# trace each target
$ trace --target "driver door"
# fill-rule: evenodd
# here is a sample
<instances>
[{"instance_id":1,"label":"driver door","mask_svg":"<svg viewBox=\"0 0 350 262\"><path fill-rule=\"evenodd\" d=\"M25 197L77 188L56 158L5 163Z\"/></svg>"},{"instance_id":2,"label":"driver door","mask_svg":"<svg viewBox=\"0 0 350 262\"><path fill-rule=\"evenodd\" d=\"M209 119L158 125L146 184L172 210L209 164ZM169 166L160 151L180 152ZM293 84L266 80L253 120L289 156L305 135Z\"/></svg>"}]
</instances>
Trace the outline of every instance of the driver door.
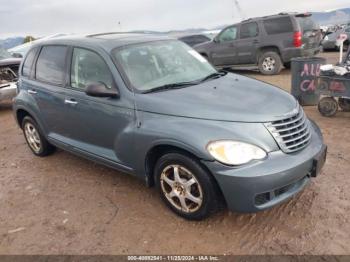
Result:
<instances>
[{"instance_id":1,"label":"driver door","mask_svg":"<svg viewBox=\"0 0 350 262\"><path fill-rule=\"evenodd\" d=\"M218 66L233 65L238 63L237 50L236 43L238 36L238 27L239 26L235 25L227 28L222 31L215 40L213 50L211 55L212 57L212 61L215 66Z\"/></svg>"}]
</instances>

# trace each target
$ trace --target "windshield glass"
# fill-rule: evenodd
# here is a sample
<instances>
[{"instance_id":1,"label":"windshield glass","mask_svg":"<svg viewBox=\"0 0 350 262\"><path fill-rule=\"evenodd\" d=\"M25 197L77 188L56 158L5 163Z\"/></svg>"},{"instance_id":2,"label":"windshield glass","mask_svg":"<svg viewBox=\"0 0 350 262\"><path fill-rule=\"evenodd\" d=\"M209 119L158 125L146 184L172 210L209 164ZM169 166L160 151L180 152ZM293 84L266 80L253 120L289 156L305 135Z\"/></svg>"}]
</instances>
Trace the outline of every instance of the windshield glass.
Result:
<instances>
[{"instance_id":1,"label":"windshield glass","mask_svg":"<svg viewBox=\"0 0 350 262\"><path fill-rule=\"evenodd\" d=\"M217 72L201 55L182 42L169 40L170 41L159 41L127 46L113 51L113 55L123 69L133 87L140 91L148 91L157 87L174 84L193 82L199 81L207 76Z\"/></svg>"},{"instance_id":2,"label":"windshield glass","mask_svg":"<svg viewBox=\"0 0 350 262\"><path fill-rule=\"evenodd\" d=\"M308 17L297 17L297 19L300 25L302 31L304 32L308 32L312 31L319 30L319 27L317 23L312 20L312 18Z\"/></svg>"},{"instance_id":3,"label":"windshield glass","mask_svg":"<svg viewBox=\"0 0 350 262\"><path fill-rule=\"evenodd\" d=\"M9 52L2 48L0 48L0 60L3 59L10 58L12 57L10 53Z\"/></svg>"}]
</instances>

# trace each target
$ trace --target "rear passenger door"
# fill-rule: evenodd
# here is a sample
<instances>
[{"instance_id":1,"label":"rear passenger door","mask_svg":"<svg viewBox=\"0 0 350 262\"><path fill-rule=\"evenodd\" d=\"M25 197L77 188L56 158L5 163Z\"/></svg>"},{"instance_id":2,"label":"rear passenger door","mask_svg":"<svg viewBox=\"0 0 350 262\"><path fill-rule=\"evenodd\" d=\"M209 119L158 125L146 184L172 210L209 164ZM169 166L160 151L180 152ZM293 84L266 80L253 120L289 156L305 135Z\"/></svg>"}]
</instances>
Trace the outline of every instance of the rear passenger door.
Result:
<instances>
[{"instance_id":1,"label":"rear passenger door","mask_svg":"<svg viewBox=\"0 0 350 262\"><path fill-rule=\"evenodd\" d=\"M66 130L64 122L66 117L66 113L64 103L64 89L66 74L65 70L66 66L67 46L55 45L42 46L36 62L35 73L34 71L35 84L31 83L28 93L32 95L38 105L41 116L41 118L47 129L48 136L55 134L64 134ZM23 74L25 74L26 67L23 67Z\"/></svg>"},{"instance_id":2,"label":"rear passenger door","mask_svg":"<svg viewBox=\"0 0 350 262\"><path fill-rule=\"evenodd\" d=\"M259 42L259 30L257 22L250 22L246 23L242 23L240 27L240 31L239 38L236 42L238 61L239 64L255 64L257 61L257 53Z\"/></svg>"}]
</instances>

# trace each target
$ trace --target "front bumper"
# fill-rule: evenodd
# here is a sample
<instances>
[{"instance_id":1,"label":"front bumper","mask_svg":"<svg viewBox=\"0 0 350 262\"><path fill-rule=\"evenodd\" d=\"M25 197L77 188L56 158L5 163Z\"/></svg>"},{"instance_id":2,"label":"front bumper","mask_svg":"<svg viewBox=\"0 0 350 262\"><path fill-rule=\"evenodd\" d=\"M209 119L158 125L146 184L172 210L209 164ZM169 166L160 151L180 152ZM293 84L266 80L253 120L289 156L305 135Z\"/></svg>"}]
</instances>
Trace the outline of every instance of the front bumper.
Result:
<instances>
[{"instance_id":1,"label":"front bumper","mask_svg":"<svg viewBox=\"0 0 350 262\"><path fill-rule=\"evenodd\" d=\"M17 87L15 83L11 83L11 84L1 87L0 88L0 101L10 100L16 96L16 93Z\"/></svg>"},{"instance_id":2,"label":"front bumper","mask_svg":"<svg viewBox=\"0 0 350 262\"><path fill-rule=\"evenodd\" d=\"M288 154L278 151L270 152L267 159L237 168L228 167L217 162L203 161L203 162L213 174L220 187L226 201L228 207L231 211L242 212L254 212L266 209L274 206L288 199L298 193L309 183L313 172L315 176L314 164L315 160L326 148L323 142L322 136L317 126L313 125L312 138L309 145L299 152Z\"/></svg>"}]
</instances>

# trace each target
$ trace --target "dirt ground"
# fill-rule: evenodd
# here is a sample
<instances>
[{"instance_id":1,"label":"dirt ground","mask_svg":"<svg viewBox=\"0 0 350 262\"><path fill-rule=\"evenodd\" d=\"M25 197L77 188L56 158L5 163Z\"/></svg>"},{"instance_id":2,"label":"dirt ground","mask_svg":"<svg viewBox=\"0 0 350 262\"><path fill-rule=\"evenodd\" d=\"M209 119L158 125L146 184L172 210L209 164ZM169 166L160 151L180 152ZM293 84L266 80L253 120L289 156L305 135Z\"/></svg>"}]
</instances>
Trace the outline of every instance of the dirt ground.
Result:
<instances>
[{"instance_id":1,"label":"dirt ground","mask_svg":"<svg viewBox=\"0 0 350 262\"><path fill-rule=\"evenodd\" d=\"M142 182L132 177L93 163L61 150L46 158L35 157L30 151L26 144L21 131L15 124L10 106L3 105L0 109L0 254L350 254L350 113L340 113L334 118L322 118L315 107L305 107L306 114L317 122L322 129L326 143L329 147L328 159L322 173L304 191L288 202L270 210L254 214L241 214L224 211L202 222L188 222L174 215L161 201L156 191L145 187ZM290 90L290 70L284 70L281 75L269 77L247 72L244 73ZM335 62L337 53L322 54Z\"/></svg>"}]
</instances>

